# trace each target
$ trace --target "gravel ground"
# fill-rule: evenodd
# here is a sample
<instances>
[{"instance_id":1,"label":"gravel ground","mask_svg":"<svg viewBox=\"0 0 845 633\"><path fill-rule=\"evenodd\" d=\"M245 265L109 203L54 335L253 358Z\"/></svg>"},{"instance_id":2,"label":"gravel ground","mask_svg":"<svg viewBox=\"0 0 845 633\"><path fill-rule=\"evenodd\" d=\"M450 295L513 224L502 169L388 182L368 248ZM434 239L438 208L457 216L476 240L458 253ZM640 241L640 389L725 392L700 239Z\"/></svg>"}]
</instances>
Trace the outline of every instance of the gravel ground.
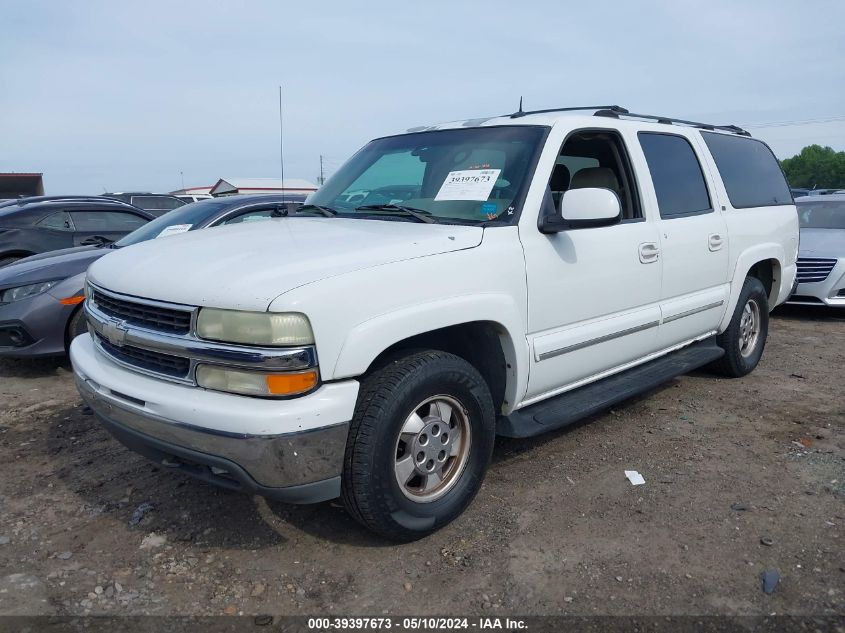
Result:
<instances>
[{"instance_id":1,"label":"gravel ground","mask_svg":"<svg viewBox=\"0 0 845 633\"><path fill-rule=\"evenodd\" d=\"M298 508L223 491L160 468L123 448L82 411L69 368L58 362L0 361L0 599L0 614L440 614L669 615L748 614L836 615L845 613L845 440L845 313L792 308L773 314L769 342L760 368L743 380L725 380L701 372L673 380L660 389L566 430L533 440L499 440L485 485L469 510L449 527L419 542L399 546L378 540L349 519L338 502ZM761 572L775 569L781 578L771 595L761 591ZM624 477L625 469L639 470L647 483L634 487Z\"/></svg>"}]
</instances>

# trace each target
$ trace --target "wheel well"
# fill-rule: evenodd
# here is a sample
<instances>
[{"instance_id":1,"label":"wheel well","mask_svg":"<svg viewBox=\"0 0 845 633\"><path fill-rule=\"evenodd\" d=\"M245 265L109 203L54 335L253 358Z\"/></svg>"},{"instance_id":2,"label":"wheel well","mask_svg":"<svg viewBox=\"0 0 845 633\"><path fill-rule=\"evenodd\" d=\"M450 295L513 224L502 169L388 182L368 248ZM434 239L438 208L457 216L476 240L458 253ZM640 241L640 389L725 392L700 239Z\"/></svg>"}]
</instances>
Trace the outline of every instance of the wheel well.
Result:
<instances>
[{"instance_id":1,"label":"wheel well","mask_svg":"<svg viewBox=\"0 0 845 633\"><path fill-rule=\"evenodd\" d=\"M780 265L778 261L773 259L769 259L760 261L753 265L749 271L747 276L755 277L760 280L764 287L768 296L770 305L777 299L776 295L779 290L780 284Z\"/></svg>"},{"instance_id":2,"label":"wheel well","mask_svg":"<svg viewBox=\"0 0 845 633\"><path fill-rule=\"evenodd\" d=\"M500 328L491 322L471 322L430 331L399 341L382 352L370 365L367 372L388 362L406 350L417 349L434 349L451 353L463 358L477 369L490 389L496 411L500 412L504 401L507 378L507 364L499 336Z\"/></svg>"},{"instance_id":3,"label":"wheel well","mask_svg":"<svg viewBox=\"0 0 845 633\"><path fill-rule=\"evenodd\" d=\"M80 314L83 309L83 305L81 302L71 313L65 325L64 339L66 352L69 352L69 348L73 338L73 334L71 331L74 319Z\"/></svg>"}]
</instances>

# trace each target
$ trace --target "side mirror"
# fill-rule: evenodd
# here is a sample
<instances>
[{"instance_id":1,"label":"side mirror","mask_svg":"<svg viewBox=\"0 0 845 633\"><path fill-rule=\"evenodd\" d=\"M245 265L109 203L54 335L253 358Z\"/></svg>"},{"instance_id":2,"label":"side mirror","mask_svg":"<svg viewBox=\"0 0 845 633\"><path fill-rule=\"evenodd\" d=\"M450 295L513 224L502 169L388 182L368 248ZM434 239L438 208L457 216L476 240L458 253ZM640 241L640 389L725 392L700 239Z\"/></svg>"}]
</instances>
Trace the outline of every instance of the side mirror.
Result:
<instances>
[{"instance_id":1,"label":"side mirror","mask_svg":"<svg viewBox=\"0 0 845 633\"><path fill-rule=\"evenodd\" d=\"M565 191L560 202L560 210L556 210L554 214L546 217L541 220L539 228L541 232L549 234L572 229L603 227L618 223L621 219L621 205L617 194L609 189L599 188L584 188Z\"/></svg>"}]
</instances>

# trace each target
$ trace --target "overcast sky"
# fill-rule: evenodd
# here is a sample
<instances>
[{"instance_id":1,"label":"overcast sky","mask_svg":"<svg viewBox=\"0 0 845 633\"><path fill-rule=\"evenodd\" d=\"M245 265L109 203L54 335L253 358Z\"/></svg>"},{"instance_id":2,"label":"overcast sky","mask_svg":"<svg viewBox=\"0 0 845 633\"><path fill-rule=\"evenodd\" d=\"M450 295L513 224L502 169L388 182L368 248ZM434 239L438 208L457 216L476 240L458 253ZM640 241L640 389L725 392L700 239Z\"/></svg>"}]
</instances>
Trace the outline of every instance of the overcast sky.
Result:
<instances>
[{"instance_id":1,"label":"overcast sky","mask_svg":"<svg viewBox=\"0 0 845 633\"><path fill-rule=\"evenodd\" d=\"M188 2L184 1L0 0L0 171L43 171L47 193L92 193L122 190L168 191L182 186L211 185L220 177L278 177L278 84L284 85L285 175L316 180L321 153L330 172L368 139L426 123L512 112L523 94L527 109L586 104L620 104L634 111L723 123L752 124L837 118L827 123L753 128L783 159L814 142L845 150L845 2L841 0L659 0L580 2L545 1L423 2Z\"/></svg>"}]
</instances>

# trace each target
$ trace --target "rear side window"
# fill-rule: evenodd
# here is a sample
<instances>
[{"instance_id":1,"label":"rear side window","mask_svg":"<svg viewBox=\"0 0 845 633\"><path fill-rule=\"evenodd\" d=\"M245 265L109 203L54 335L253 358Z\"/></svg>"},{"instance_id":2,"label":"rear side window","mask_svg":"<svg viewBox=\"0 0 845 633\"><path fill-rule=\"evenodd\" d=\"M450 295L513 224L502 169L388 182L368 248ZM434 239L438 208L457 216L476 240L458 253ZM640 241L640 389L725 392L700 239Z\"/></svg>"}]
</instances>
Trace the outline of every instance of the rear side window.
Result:
<instances>
[{"instance_id":1,"label":"rear side window","mask_svg":"<svg viewBox=\"0 0 845 633\"><path fill-rule=\"evenodd\" d=\"M71 215L77 231L98 231L127 232L132 231L147 223L147 219L129 213L114 211L72 211Z\"/></svg>"},{"instance_id":2,"label":"rear side window","mask_svg":"<svg viewBox=\"0 0 845 633\"><path fill-rule=\"evenodd\" d=\"M659 211L662 218L693 215L711 211L712 207L700 164L691 145L686 138L674 135L640 132L638 136L647 161L658 202Z\"/></svg>"},{"instance_id":3,"label":"rear side window","mask_svg":"<svg viewBox=\"0 0 845 633\"><path fill-rule=\"evenodd\" d=\"M713 157L724 184L731 203L734 208L743 208L792 204L793 200L784 176L777 161L769 147L757 140L745 137L705 132L702 135Z\"/></svg>"},{"instance_id":4,"label":"rear side window","mask_svg":"<svg viewBox=\"0 0 845 633\"><path fill-rule=\"evenodd\" d=\"M131 199L131 204L146 210L158 211L165 210L171 210L184 205L186 201L175 197L153 196L133 196Z\"/></svg>"},{"instance_id":5,"label":"rear side window","mask_svg":"<svg viewBox=\"0 0 845 633\"><path fill-rule=\"evenodd\" d=\"M71 221L70 216L66 211L61 211L49 215L37 222L37 225L41 227L55 230L68 231L74 230Z\"/></svg>"}]
</instances>

